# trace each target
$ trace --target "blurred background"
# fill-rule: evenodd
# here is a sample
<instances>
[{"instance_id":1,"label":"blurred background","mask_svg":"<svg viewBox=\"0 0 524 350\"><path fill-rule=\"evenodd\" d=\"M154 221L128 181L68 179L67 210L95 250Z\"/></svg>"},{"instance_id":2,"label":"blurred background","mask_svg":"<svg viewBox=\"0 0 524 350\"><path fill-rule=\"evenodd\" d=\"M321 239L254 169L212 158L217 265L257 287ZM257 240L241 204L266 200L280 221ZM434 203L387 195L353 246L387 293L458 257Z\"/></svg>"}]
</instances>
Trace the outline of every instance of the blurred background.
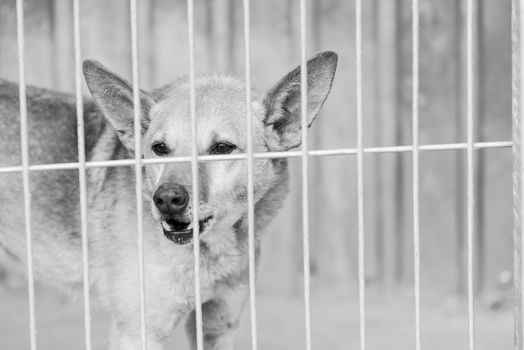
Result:
<instances>
[{"instance_id":1,"label":"blurred background","mask_svg":"<svg viewBox=\"0 0 524 350\"><path fill-rule=\"evenodd\" d=\"M368 349L414 349L413 259L411 153L393 154L369 154L365 156L365 216ZM466 260L466 176L465 151L421 152L420 184L422 343L425 349L463 349L467 347ZM310 202L313 346L318 349L357 349L359 344L358 303L356 156L310 158ZM478 349L509 349L513 340L511 148L476 151L475 249L476 335ZM364 147L411 144L411 0L364 0L363 40L364 86ZM465 143L465 0L420 0L420 144ZM304 337L300 159L292 160L293 186L285 207L265 235L257 288L259 344L262 349L301 349L305 343ZM355 34L354 3L340 0L308 0L308 53L331 49L339 53L339 66L331 94L314 126L310 130L310 150L356 147ZM474 22L475 97L476 141L511 141L511 69L510 0L479 0ZM72 2L56 0L26 0L26 72L28 84L74 93L74 75ZM186 0L139 0L139 18L141 86L148 90L170 82L188 72ZM300 62L299 5L297 0L251 1L252 77L256 88L263 92ZM195 0L196 73L225 73L244 77L242 1L238 0ZM81 2L82 57L96 59L126 78L131 79L129 4L127 0L91 0ZM59 296L38 285L36 305L39 349L83 349L83 313L81 297ZM26 282L0 266L0 349L21 349L29 347ZM0 0L0 78L18 81L15 0ZM102 349L109 316L95 307L93 318L93 344ZM238 349L250 348L248 310L238 340ZM181 326L171 341L173 346L188 348Z\"/></svg>"}]
</instances>

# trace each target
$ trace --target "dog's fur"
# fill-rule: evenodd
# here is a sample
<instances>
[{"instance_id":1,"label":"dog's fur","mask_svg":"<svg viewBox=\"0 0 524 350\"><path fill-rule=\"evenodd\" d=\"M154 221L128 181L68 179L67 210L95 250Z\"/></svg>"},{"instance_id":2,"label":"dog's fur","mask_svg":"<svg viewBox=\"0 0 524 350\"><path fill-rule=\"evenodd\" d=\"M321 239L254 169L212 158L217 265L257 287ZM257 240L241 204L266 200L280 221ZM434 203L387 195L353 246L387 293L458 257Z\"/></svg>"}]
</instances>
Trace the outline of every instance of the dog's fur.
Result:
<instances>
[{"instance_id":1,"label":"dog's fur","mask_svg":"<svg viewBox=\"0 0 524 350\"><path fill-rule=\"evenodd\" d=\"M235 331L248 294L247 192L247 166L245 159L199 163L200 217L213 217L200 234L204 341L206 349L232 349ZM139 349L140 333L135 182L134 167L91 167L87 172L88 235L91 288L103 305L111 311L113 319L110 349ZM147 336L149 350L161 349L163 342L181 318L189 314L187 326L191 344L195 349L194 290L194 265L192 244L174 244L164 236L161 223L163 217L151 199L160 185L174 183L184 186L191 197L191 164L186 161L162 165L144 166L143 216ZM35 278L50 284L76 288L82 286L82 251L80 231L78 171L73 170L31 172L33 256ZM84 61L84 75L94 100L84 99L86 159L91 162L133 158L134 152L132 86L95 61ZM199 154L208 154L217 142L224 142L236 146L232 153L244 153L246 149L246 109L244 84L235 78L224 76L203 76L196 79L197 144ZM27 91L29 124L29 155L31 164L77 162L77 147L75 101L73 96L30 87ZM254 95L251 105L254 131L253 146L255 152L284 151L301 145L300 92L300 68L295 68L264 95ZM141 90L142 146L144 158L157 157L150 147L160 140L169 147L169 156L187 156L191 154L189 88L188 79L183 79L149 94ZM23 267L26 262L23 191L21 173L0 174L0 258ZM257 259L260 252L260 234L281 206L288 189L287 159L255 159L254 164L254 192ZM0 80L0 166L20 165L21 161L18 86ZM308 61L308 119L311 124L329 93L337 64L337 55L332 52L323 52ZM192 210L189 204L181 216L192 221Z\"/></svg>"}]
</instances>

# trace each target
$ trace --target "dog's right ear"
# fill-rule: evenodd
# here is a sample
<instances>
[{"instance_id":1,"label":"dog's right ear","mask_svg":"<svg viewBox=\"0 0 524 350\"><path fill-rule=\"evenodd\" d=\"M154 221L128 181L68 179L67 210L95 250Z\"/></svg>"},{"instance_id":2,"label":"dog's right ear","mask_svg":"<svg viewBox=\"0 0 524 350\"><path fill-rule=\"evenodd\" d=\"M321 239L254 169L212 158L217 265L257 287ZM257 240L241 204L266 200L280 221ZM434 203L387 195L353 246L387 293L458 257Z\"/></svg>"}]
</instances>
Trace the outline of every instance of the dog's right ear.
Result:
<instances>
[{"instance_id":1,"label":"dog's right ear","mask_svg":"<svg viewBox=\"0 0 524 350\"><path fill-rule=\"evenodd\" d=\"M129 149L134 151L134 132L133 89L131 84L111 71L95 60L85 60L83 63L83 72L89 89L94 99L106 117L115 129L122 143ZM140 92L141 122L142 135L147 131L150 121L150 110L154 103L154 99L148 94L141 90Z\"/></svg>"}]
</instances>

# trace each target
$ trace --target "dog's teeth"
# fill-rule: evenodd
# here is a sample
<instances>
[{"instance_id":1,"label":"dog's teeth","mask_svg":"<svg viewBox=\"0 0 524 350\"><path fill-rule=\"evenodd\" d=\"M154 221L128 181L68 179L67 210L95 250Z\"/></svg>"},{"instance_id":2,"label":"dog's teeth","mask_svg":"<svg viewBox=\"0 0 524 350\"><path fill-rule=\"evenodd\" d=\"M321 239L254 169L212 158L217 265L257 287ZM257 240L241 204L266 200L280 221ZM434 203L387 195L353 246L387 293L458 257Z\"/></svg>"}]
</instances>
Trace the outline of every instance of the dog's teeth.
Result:
<instances>
[{"instance_id":1,"label":"dog's teeth","mask_svg":"<svg viewBox=\"0 0 524 350\"><path fill-rule=\"evenodd\" d=\"M192 229L193 227L193 221L190 221L192 222L188 225L187 229Z\"/></svg>"}]
</instances>

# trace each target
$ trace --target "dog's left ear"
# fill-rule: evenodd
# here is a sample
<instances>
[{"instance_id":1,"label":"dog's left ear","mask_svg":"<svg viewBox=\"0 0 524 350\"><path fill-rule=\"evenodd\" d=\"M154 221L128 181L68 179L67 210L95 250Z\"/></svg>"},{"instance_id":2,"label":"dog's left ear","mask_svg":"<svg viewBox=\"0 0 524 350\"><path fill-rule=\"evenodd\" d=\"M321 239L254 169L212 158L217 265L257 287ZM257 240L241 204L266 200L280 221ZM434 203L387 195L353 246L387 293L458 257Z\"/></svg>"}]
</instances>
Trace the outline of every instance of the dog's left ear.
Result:
<instances>
[{"instance_id":1,"label":"dog's left ear","mask_svg":"<svg viewBox=\"0 0 524 350\"><path fill-rule=\"evenodd\" d=\"M299 66L284 77L268 92L263 101L266 111L264 122L270 135L268 145L271 151L285 151L300 146L301 140L301 70ZM330 91L337 66L337 54L330 51L318 53L307 62L307 112L308 128L312 124Z\"/></svg>"},{"instance_id":2,"label":"dog's left ear","mask_svg":"<svg viewBox=\"0 0 524 350\"><path fill-rule=\"evenodd\" d=\"M115 129L121 142L130 150L134 150L134 130L133 89L131 84L119 76L112 72L95 60L85 60L83 63L83 71L89 89L98 106L99 106L107 119ZM150 123L150 110L154 103L153 97L141 90L140 93L141 123L142 135L147 131Z\"/></svg>"}]
</instances>

